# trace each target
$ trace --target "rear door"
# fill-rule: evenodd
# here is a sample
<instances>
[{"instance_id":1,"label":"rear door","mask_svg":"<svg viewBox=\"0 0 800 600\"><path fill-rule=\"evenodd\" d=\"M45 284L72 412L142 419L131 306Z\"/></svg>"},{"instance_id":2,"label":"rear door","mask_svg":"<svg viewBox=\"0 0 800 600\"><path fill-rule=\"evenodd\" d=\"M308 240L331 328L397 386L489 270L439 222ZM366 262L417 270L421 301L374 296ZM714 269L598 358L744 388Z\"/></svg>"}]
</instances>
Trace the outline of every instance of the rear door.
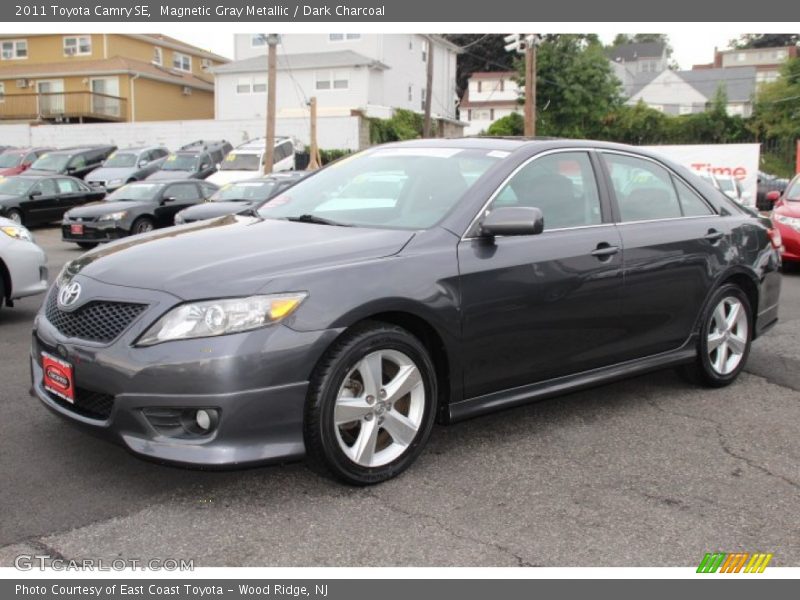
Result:
<instances>
[{"instance_id":1,"label":"rear door","mask_svg":"<svg viewBox=\"0 0 800 600\"><path fill-rule=\"evenodd\" d=\"M74 179L63 177L55 179L59 195L59 199L58 204L61 210L62 214L71 208L82 204L86 202L86 193Z\"/></svg>"},{"instance_id":2,"label":"rear door","mask_svg":"<svg viewBox=\"0 0 800 600\"><path fill-rule=\"evenodd\" d=\"M730 250L730 227L686 181L655 160L630 154L605 151L600 153L614 202L614 208L624 248L624 295L622 311L626 342L625 359L638 358L678 348L687 341L705 299L710 290L717 266L726 263L725 254Z\"/></svg>"},{"instance_id":3,"label":"rear door","mask_svg":"<svg viewBox=\"0 0 800 600\"><path fill-rule=\"evenodd\" d=\"M596 179L597 164L586 150L569 150L538 155L519 168L495 194L487 209L503 206L526 206L539 208L543 213L545 230L542 234L523 236L499 236L490 241L469 231L458 247L462 301L465 398L476 397L565 375L584 371L617 362L624 340L619 321L622 292L622 262L621 241L616 227L611 221L610 206Z\"/></svg>"},{"instance_id":4,"label":"rear door","mask_svg":"<svg viewBox=\"0 0 800 600\"><path fill-rule=\"evenodd\" d=\"M204 200L198 183L194 181L187 181L173 184L167 185L162 193L162 198L158 206L155 211L156 221L158 226L168 226L174 224L174 217L177 212Z\"/></svg>"}]
</instances>

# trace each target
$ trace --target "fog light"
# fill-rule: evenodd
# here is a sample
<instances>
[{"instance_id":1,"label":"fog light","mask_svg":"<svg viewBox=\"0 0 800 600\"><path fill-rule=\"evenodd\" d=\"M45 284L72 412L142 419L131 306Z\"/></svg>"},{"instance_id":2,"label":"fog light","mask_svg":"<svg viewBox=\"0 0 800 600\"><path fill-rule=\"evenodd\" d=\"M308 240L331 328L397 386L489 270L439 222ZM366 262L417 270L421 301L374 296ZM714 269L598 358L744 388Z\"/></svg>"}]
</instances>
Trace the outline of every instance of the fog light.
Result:
<instances>
[{"instance_id":1,"label":"fog light","mask_svg":"<svg viewBox=\"0 0 800 600\"><path fill-rule=\"evenodd\" d=\"M196 413L195 420L198 427L205 432L209 430L212 422L211 417L206 410L198 410Z\"/></svg>"}]
</instances>

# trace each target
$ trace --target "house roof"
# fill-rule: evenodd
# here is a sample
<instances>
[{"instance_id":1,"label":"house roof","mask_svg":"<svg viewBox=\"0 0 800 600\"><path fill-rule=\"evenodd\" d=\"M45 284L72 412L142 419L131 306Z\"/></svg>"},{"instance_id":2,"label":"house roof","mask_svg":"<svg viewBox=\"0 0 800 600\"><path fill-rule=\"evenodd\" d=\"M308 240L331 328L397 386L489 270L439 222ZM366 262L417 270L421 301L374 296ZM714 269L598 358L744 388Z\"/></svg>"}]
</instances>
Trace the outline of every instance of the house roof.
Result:
<instances>
[{"instance_id":1,"label":"house roof","mask_svg":"<svg viewBox=\"0 0 800 600\"><path fill-rule=\"evenodd\" d=\"M14 64L10 61L0 68L0 79L55 77L91 75L132 74L146 78L209 91L213 91L214 87L212 83L195 75L137 60L119 57L114 57L109 59L89 60L76 60L53 63L23 64Z\"/></svg>"},{"instance_id":2,"label":"house roof","mask_svg":"<svg viewBox=\"0 0 800 600\"><path fill-rule=\"evenodd\" d=\"M642 58L659 58L663 55L666 45L662 42L647 42L643 43L635 43L625 44L607 49L607 55L610 60L618 62L630 62Z\"/></svg>"},{"instance_id":3,"label":"house roof","mask_svg":"<svg viewBox=\"0 0 800 600\"><path fill-rule=\"evenodd\" d=\"M519 75L516 71L494 71L492 72L474 72L470 74L469 79L497 79L499 78L508 79L515 77Z\"/></svg>"},{"instance_id":4,"label":"house roof","mask_svg":"<svg viewBox=\"0 0 800 600\"><path fill-rule=\"evenodd\" d=\"M711 101L714 97L721 84L725 88L728 102L744 102L751 101L755 93L756 83L756 67L746 67L724 68L680 71L675 72L685 81Z\"/></svg>"},{"instance_id":5,"label":"house roof","mask_svg":"<svg viewBox=\"0 0 800 600\"><path fill-rule=\"evenodd\" d=\"M118 34L136 38L150 38L154 43L180 50L182 50L204 58L208 58L216 62L227 63L230 59L192 45L172 37L162 34Z\"/></svg>"},{"instance_id":6,"label":"house roof","mask_svg":"<svg viewBox=\"0 0 800 600\"><path fill-rule=\"evenodd\" d=\"M342 50L340 51L307 53L289 54L282 54L277 57L278 70L293 70L331 68L362 66L380 69L388 68L385 64L351 50ZM230 62L211 69L212 73L239 73L259 71L265 71L266 55L260 55L249 58Z\"/></svg>"}]
</instances>

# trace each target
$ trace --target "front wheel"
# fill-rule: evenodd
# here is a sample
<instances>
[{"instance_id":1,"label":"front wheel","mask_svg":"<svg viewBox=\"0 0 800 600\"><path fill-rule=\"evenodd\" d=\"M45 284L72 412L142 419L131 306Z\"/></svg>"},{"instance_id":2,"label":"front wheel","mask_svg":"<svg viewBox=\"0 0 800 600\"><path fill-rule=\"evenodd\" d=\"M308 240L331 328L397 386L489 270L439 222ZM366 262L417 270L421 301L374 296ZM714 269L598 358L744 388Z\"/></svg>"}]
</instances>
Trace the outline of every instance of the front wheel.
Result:
<instances>
[{"instance_id":1,"label":"front wheel","mask_svg":"<svg viewBox=\"0 0 800 600\"><path fill-rule=\"evenodd\" d=\"M435 371L427 350L418 339L402 328L389 324L373 322L360 325L344 335L327 353L316 369L311 382L305 413L304 436L310 465L349 484L368 485L388 480L405 470L419 455L430 434L434 422L437 392Z\"/></svg>"},{"instance_id":2,"label":"front wheel","mask_svg":"<svg viewBox=\"0 0 800 600\"><path fill-rule=\"evenodd\" d=\"M147 217L140 217L133 222L131 229L131 234L133 235L150 232L154 229L154 224L153 220Z\"/></svg>"},{"instance_id":3,"label":"front wheel","mask_svg":"<svg viewBox=\"0 0 800 600\"><path fill-rule=\"evenodd\" d=\"M23 225L23 216L21 212L16 209L10 209L7 214L7 218L19 225Z\"/></svg>"},{"instance_id":4,"label":"front wheel","mask_svg":"<svg viewBox=\"0 0 800 600\"><path fill-rule=\"evenodd\" d=\"M713 295L707 305L702 320L698 345L698 355L694 363L684 368L684 372L690 379L711 387L723 387L733 382L744 368L751 347L753 325L751 305L747 296L737 285L728 284L719 288Z\"/></svg>"},{"instance_id":5,"label":"front wheel","mask_svg":"<svg viewBox=\"0 0 800 600\"><path fill-rule=\"evenodd\" d=\"M86 249L87 250L95 248L98 244L94 242L76 242L78 246L82 249Z\"/></svg>"}]
</instances>

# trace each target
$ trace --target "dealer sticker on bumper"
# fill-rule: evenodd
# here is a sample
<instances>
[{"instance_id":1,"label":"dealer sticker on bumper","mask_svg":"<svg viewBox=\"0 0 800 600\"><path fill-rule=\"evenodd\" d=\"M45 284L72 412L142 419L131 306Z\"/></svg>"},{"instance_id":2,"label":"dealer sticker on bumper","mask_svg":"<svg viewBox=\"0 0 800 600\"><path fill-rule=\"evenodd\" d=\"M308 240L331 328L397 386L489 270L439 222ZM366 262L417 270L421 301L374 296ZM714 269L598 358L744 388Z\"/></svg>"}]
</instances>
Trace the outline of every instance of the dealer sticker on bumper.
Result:
<instances>
[{"instance_id":1,"label":"dealer sticker on bumper","mask_svg":"<svg viewBox=\"0 0 800 600\"><path fill-rule=\"evenodd\" d=\"M73 368L71 364L46 353L42 352L43 387L49 392L58 396L71 403L75 403L75 398Z\"/></svg>"}]
</instances>

